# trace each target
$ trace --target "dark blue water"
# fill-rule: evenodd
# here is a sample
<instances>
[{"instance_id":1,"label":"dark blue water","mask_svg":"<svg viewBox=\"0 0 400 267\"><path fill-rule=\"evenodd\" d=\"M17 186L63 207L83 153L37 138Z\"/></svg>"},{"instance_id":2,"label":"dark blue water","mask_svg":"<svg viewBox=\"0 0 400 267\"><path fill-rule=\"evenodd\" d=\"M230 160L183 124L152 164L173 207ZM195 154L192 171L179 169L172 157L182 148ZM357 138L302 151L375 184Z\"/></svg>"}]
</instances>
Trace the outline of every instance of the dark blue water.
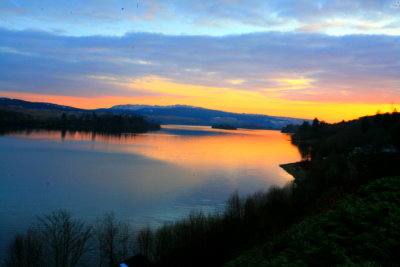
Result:
<instances>
[{"instance_id":1,"label":"dark blue water","mask_svg":"<svg viewBox=\"0 0 400 267\"><path fill-rule=\"evenodd\" d=\"M16 232L26 230L35 220L36 216L45 214L58 209L67 209L75 216L91 223L107 212L114 211L117 217L136 227L148 225L156 226L188 214L190 210L197 209L214 212L222 209L228 196L236 190L245 195L261 190L265 190L272 185L282 185L292 178L277 165L299 160L300 157L296 148L290 144L289 137L276 131L247 130L229 131L197 126L166 126L162 131L136 135L110 136L86 133L68 133L64 136L59 132L38 132L14 134L0 137L0 250L4 252L5 246Z\"/></svg>"}]
</instances>

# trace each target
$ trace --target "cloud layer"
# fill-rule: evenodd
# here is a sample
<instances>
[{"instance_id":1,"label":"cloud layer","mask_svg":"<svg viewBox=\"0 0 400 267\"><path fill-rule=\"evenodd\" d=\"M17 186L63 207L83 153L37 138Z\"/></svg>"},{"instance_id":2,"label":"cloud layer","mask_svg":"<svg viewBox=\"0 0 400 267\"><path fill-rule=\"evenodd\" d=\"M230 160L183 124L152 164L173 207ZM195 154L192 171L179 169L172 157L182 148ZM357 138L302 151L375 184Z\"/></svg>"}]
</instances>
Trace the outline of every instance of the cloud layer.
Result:
<instances>
[{"instance_id":1,"label":"cloud layer","mask_svg":"<svg viewBox=\"0 0 400 267\"><path fill-rule=\"evenodd\" d=\"M73 97L90 98L110 97L131 102L153 104L192 104L235 111L271 113L280 114L287 106L296 107L300 113L311 107L324 107L334 114L338 103L345 105L359 105L358 114L366 111L361 106L376 110L378 105L399 104L400 98L400 1L356 0L306 1L210 0L194 1L172 0L146 0L128 1L120 0L56 1L44 0L39 3L29 0L6 0L0 2L0 92L7 96L20 94Z\"/></svg>"},{"instance_id":2,"label":"cloud layer","mask_svg":"<svg viewBox=\"0 0 400 267\"><path fill-rule=\"evenodd\" d=\"M67 37L42 32L1 30L2 41L0 48L1 91L24 92L45 94L90 96L101 95L122 95L126 96L168 94L166 91L148 90L139 86L138 81L153 78L175 83L208 87L228 88L233 91L253 92L266 97L278 97L293 100L311 100L353 102L389 102L400 98L400 36L352 35L341 37L303 33L260 33L219 37L193 36L172 36L157 34L129 34L122 37Z\"/></svg>"},{"instance_id":3,"label":"cloud layer","mask_svg":"<svg viewBox=\"0 0 400 267\"><path fill-rule=\"evenodd\" d=\"M339 35L359 33L372 34L385 34L398 35L400 31L400 3L396 0L355 0L347 1L339 0L323 1L303 0L295 1L283 0L277 1L241 0L206 0L198 1L176 0L95 0L81 1L59 0L45 0L38 2L30 0L5 0L0 2L0 11L2 15L0 21L0 27L19 30L32 28L70 35L123 35L129 32L151 32L155 33L197 35L201 34L210 35L242 34L257 31L284 31L315 32Z\"/></svg>"}]
</instances>

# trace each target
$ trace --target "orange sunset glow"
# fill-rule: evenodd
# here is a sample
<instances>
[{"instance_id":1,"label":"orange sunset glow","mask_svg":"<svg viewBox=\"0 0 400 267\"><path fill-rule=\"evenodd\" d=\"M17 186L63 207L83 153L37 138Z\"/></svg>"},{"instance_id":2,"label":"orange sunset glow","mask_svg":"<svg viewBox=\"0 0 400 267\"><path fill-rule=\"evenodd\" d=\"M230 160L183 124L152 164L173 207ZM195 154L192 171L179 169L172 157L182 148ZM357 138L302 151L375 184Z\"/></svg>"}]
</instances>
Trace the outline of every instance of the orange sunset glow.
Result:
<instances>
[{"instance_id":1,"label":"orange sunset glow","mask_svg":"<svg viewBox=\"0 0 400 267\"><path fill-rule=\"evenodd\" d=\"M181 89L188 89L184 97L172 96L141 96L135 97L113 96L80 97L76 96L64 96L1 92L2 96L37 102L46 102L86 109L94 109L129 103L136 104L147 104L164 106L182 103L189 105L238 113L262 114L276 116L292 117L308 119L312 119L316 117L331 123L343 120L349 120L368 115L373 115L379 112L391 112L400 105L389 103L359 103L308 101L295 101L276 98L268 98L257 92L253 93L232 91L227 88L199 87L192 85L184 85L168 83L163 87L164 84L157 82L153 84L146 84L151 88L161 88L160 92L169 93L175 93ZM219 91L219 95L212 95L213 91Z\"/></svg>"},{"instance_id":2,"label":"orange sunset glow","mask_svg":"<svg viewBox=\"0 0 400 267\"><path fill-rule=\"evenodd\" d=\"M0 266L52 266L56 267L91 266L186 266L190 267L251 266L398 266L399 256L400 177L400 0L138 0L0 0Z\"/></svg>"},{"instance_id":3,"label":"orange sunset glow","mask_svg":"<svg viewBox=\"0 0 400 267\"><path fill-rule=\"evenodd\" d=\"M363 116L393 111L400 104L399 51L398 41L400 30L397 25L399 7L389 3L370 6L361 2L357 6L357 15L345 16L344 5L335 2L330 4L306 1L298 6L284 3L235 3L216 5L205 3L201 5L155 2L151 4L132 5L128 2L124 3L127 7L112 11L112 6L105 4L88 5L85 10L70 17L62 13L54 16L64 4L51 4L48 8L48 21L42 20L35 9L26 8L15 14L13 6L5 4L6 18L0 25L3 38L0 42L0 58L4 69L0 75L0 97L16 98L28 101L46 102L86 109L107 108L117 105L131 104L144 105L188 105L223 111L309 119L317 118L329 122L335 122L354 119ZM20 18L30 18L30 24ZM236 9L244 16L237 17ZM168 11L168 19L161 10ZM75 23L85 21L84 25Z\"/></svg>"}]
</instances>

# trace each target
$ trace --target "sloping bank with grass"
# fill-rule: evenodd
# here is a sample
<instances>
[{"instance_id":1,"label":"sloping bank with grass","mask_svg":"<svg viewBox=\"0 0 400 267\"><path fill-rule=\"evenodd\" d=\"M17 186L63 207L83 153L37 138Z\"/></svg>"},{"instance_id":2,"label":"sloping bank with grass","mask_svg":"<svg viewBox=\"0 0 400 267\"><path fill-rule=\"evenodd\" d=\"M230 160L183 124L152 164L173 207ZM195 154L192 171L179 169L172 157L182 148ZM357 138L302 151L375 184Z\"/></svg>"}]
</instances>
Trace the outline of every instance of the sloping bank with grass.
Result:
<instances>
[{"instance_id":1,"label":"sloping bank with grass","mask_svg":"<svg viewBox=\"0 0 400 267\"><path fill-rule=\"evenodd\" d=\"M333 209L321 215L307 219L294 226L284 234L273 240L250 250L225 265L226 267L247 266L381 266L397 266L400 261L400 204L400 176L387 178L381 178L363 187L357 194L350 196L341 202Z\"/></svg>"}]
</instances>

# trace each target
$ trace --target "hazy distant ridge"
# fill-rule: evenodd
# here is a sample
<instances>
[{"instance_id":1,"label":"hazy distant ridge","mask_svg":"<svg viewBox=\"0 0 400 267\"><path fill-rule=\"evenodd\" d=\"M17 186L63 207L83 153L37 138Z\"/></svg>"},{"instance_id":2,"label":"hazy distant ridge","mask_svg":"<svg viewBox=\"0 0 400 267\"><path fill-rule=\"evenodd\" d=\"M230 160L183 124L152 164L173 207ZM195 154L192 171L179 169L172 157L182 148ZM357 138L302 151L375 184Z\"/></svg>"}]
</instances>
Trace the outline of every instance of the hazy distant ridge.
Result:
<instances>
[{"instance_id":1,"label":"hazy distant ridge","mask_svg":"<svg viewBox=\"0 0 400 267\"><path fill-rule=\"evenodd\" d=\"M162 124L173 124L196 125L228 124L236 127L262 129L280 129L289 124L300 124L306 120L297 118L270 116L266 115L235 113L209 109L185 105L155 106L149 105L128 105L117 105L110 108L111 112L119 113L134 112Z\"/></svg>"},{"instance_id":2,"label":"hazy distant ridge","mask_svg":"<svg viewBox=\"0 0 400 267\"><path fill-rule=\"evenodd\" d=\"M73 111L86 112L98 112L118 114L123 114L140 115L151 121L161 124L203 125L208 126L215 124L227 124L235 127L255 129L280 129L288 124L300 124L306 120L296 118L282 117L254 114L245 114L228 112L185 105L158 106L156 105L133 105L129 104L123 105L117 105L110 108L90 109L82 109L49 103L36 102L32 102L16 99L4 98L0 98L0 106L40 110L50 110L65 111L69 112Z\"/></svg>"},{"instance_id":3,"label":"hazy distant ridge","mask_svg":"<svg viewBox=\"0 0 400 267\"><path fill-rule=\"evenodd\" d=\"M75 111L85 111L82 109L67 106L54 104L50 103L40 102L34 102L26 101L18 99L14 99L1 97L0 100L0 106L7 106L25 108L31 109L50 110L54 110Z\"/></svg>"}]
</instances>

